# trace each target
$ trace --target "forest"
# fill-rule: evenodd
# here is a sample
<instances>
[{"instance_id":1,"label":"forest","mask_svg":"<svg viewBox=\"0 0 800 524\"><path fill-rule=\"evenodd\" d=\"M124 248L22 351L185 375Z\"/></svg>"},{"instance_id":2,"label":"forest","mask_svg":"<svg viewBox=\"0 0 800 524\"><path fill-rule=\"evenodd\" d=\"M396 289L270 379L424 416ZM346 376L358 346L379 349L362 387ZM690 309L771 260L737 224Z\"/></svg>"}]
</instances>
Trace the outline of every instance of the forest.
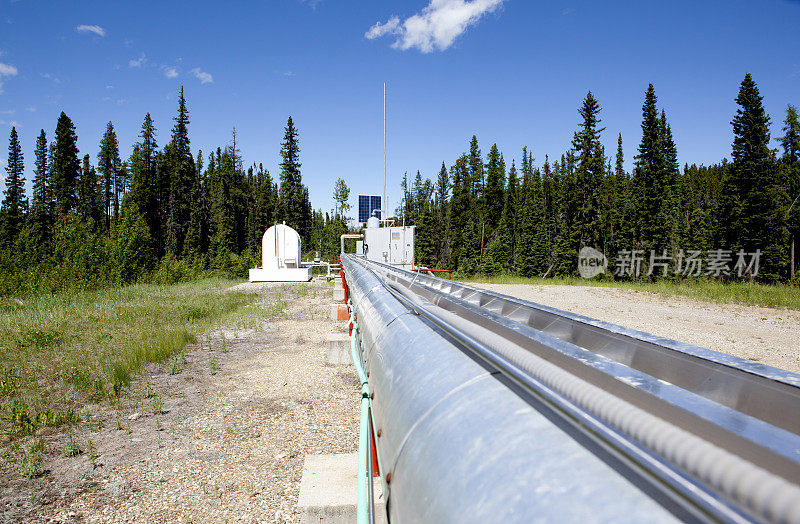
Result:
<instances>
[{"instance_id":1,"label":"forest","mask_svg":"<svg viewBox=\"0 0 800 524\"><path fill-rule=\"evenodd\" d=\"M298 130L289 116L281 148L278 181L261 163L244 168L234 129L230 142L205 155L202 151L191 152L189 134L189 112L182 88L167 145L159 149L157 127L148 112L130 156L123 162L113 124L109 121L95 158L88 154L79 155L75 123L62 111L51 142L43 129L36 139L31 198L25 194L24 161L18 132L12 126L9 144L6 184L0 215L0 295L18 295L72 289L86 289L140 282L170 283L194 279L210 273L244 277L248 268L260 265L261 238L268 226L283 220L302 234L304 246L324 246L329 257L338 246L338 236L347 230L343 207L335 216L312 210L308 190L302 181ZM346 205L349 190L340 179L336 186Z\"/></svg>"},{"instance_id":2,"label":"forest","mask_svg":"<svg viewBox=\"0 0 800 524\"><path fill-rule=\"evenodd\" d=\"M732 120L734 138L730 158L713 165L678 165L677 149L665 110L660 108L653 85L647 87L642 108L642 133L631 174L625 171L622 134L613 157L602 147L601 104L589 91L578 110L581 121L568 151L538 163L527 146L511 163L494 143L485 158L474 135L467 150L449 166L443 162L436 180L402 177L403 198L394 220L416 225L416 264L454 270L457 276L508 274L545 277L577 275L580 250L591 246L606 257L608 267L600 278L635 280L710 278L796 284L794 242L800 231L800 128L796 106L788 105L777 149L771 148L770 121L756 83L748 73L741 83ZM11 127L5 191L0 212L0 295L12 295L101 287L146 281L163 283L190 280L212 271L240 277L260 262L260 238L268 226L282 220L300 232L305 251L320 250L329 261L338 253L338 236L348 231L349 189L341 178L334 183L335 212L312 210L308 189L302 181L298 131L290 116L286 124L277 179L261 163L244 167L234 130L229 143L207 153L190 151L188 104L181 89L169 139L161 149L156 125L148 113L129 157L123 161L113 124L109 121L96 156L78 154L75 123L62 111L51 142L43 129L36 139L31 196L26 195L23 153L16 129Z\"/></svg>"},{"instance_id":3,"label":"forest","mask_svg":"<svg viewBox=\"0 0 800 524\"><path fill-rule=\"evenodd\" d=\"M778 149L771 149L770 124L758 87L749 73L741 83L736 101L738 108L731 121L734 136L731 157L711 166L678 164L677 149L665 110L660 108L653 84L646 89L642 110L641 136L631 174L624 170L623 136L618 135L615 155L607 154L600 139L603 132L600 103L589 91L578 110L581 122L569 149L557 158L546 156L538 166L531 150L523 148L519 162L508 162L495 143L484 160L475 135L467 150L449 166L443 162L435 183L418 172L412 181L406 175L401 183L404 198L396 214L407 224L417 224L415 258L418 265L456 270L458 275L509 273L528 277L577 276L579 255L583 247L593 247L608 258L608 268L600 278L634 280L715 278L723 281L798 282L795 276L794 242L800 232L800 128L796 106L788 105Z\"/></svg>"}]
</instances>

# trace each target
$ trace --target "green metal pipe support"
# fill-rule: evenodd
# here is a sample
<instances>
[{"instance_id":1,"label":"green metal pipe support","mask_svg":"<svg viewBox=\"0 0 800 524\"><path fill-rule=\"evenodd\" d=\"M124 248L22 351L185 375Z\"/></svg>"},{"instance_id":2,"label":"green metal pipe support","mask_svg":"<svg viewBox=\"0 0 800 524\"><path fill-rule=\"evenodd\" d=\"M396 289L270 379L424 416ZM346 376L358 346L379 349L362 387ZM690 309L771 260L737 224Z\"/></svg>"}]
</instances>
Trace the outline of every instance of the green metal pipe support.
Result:
<instances>
[{"instance_id":1,"label":"green metal pipe support","mask_svg":"<svg viewBox=\"0 0 800 524\"><path fill-rule=\"evenodd\" d=\"M369 490L370 480L367 475L368 462L370 451L369 441L370 395L367 377L362 365L358 349L357 338L357 323L354 317L354 309L351 302L348 306L350 311L350 321L353 327L350 335L351 349L351 356L362 388L360 425L357 491L357 524L370 524L372 508L369 503Z\"/></svg>"}]
</instances>

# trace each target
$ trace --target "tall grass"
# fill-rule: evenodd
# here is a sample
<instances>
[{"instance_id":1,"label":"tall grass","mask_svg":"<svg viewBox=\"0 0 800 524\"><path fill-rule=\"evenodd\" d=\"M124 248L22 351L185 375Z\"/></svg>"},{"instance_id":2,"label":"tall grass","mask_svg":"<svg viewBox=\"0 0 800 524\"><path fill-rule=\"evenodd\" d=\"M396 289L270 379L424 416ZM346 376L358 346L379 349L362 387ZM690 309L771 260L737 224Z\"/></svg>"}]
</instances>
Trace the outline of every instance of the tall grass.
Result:
<instances>
[{"instance_id":1,"label":"tall grass","mask_svg":"<svg viewBox=\"0 0 800 524\"><path fill-rule=\"evenodd\" d=\"M590 279L590 280L574 277L557 277L549 279L520 277L513 275L502 274L495 276L483 276L479 275L458 279L465 282L506 284L553 285L564 285L602 287L609 287L654 293L664 296L682 296L712 302L794 309L800 309L800 288L786 285L772 285L744 282L732 282L726 283L710 280L689 280L681 282L674 282L666 280L659 280L652 282L632 282Z\"/></svg>"},{"instance_id":2,"label":"tall grass","mask_svg":"<svg viewBox=\"0 0 800 524\"><path fill-rule=\"evenodd\" d=\"M118 397L126 390L132 376L141 371L146 364L163 362L195 341L198 334L207 331L253 300L257 296L221 291L231 282L215 279L175 285L140 284L122 288L32 296L23 300L12 298L0 299L0 409L3 430L9 434L32 433L39 426L76 422L81 408L86 402Z\"/></svg>"}]
</instances>

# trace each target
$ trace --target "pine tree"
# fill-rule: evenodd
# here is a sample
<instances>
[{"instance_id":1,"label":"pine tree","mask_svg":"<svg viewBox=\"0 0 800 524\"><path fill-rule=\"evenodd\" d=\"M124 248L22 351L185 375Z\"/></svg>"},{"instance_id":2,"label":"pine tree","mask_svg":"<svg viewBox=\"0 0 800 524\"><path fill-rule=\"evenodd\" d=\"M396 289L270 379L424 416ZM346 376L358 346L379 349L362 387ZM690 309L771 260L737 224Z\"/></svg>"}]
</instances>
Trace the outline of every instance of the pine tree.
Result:
<instances>
[{"instance_id":1,"label":"pine tree","mask_svg":"<svg viewBox=\"0 0 800 524\"><path fill-rule=\"evenodd\" d=\"M211 207L210 212L211 240L212 251L215 257L223 257L236 251L236 222L234 204L232 196L233 190L233 177L234 165L228 150L223 151L218 147L215 156L212 152L209 158L208 170L206 175L211 187Z\"/></svg>"},{"instance_id":2,"label":"pine tree","mask_svg":"<svg viewBox=\"0 0 800 524\"><path fill-rule=\"evenodd\" d=\"M486 218L486 226L489 231L493 232L497 227L501 219L504 205L504 198L503 194L505 181L504 174L501 164L501 156L498 149L497 144L493 144L487 158L486 169L485 203L484 207Z\"/></svg>"},{"instance_id":3,"label":"pine tree","mask_svg":"<svg viewBox=\"0 0 800 524\"><path fill-rule=\"evenodd\" d=\"M518 191L517 170L514 160L508 174L508 182L505 191L502 214L498 229L498 237L503 242L504 248L500 262L503 271L516 267L515 260L517 253L517 235L518 231L517 212L519 204L518 199Z\"/></svg>"},{"instance_id":4,"label":"pine tree","mask_svg":"<svg viewBox=\"0 0 800 524\"><path fill-rule=\"evenodd\" d=\"M450 169L450 175L452 179L452 196L450 204L450 237L449 242L451 250L451 268L455 269L460 263L463 244L463 237L469 216L475 213L473 202L470 191L470 178L468 166L468 159L467 155L461 155Z\"/></svg>"},{"instance_id":5,"label":"pine tree","mask_svg":"<svg viewBox=\"0 0 800 524\"><path fill-rule=\"evenodd\" d=\"M139 137L141 138L134 146L130 161L130 192L128 196L144 219L150 231L150 237L153 245L155 256L159 256L163 251L160 244L161 234L161 218L159 210L159 162L158 147L156 139L156 129L151 116L147 113L144 119Z\"/></svg>"},{"instance_id":6,"label":"pine tree","mask_svg":"<svg viewBox=\"0 0 800 524\"><path fill-rule=\"evenodd\" d=\"M783 149L782 161L785 169L790 202L788 224L790 232L790 276L793 277L797 266L796 245L797 238L800 237L800 192L800 124L796 106L788 105L787 113L783 128L784 136L779 139Z\"/></svg>"},{"instance_id":7,"label":"pine tree","mask_svg":"<svg viewBox=\"0 0 800 524\"><path fill-rule=\"evenodd\" d=\"M95 169L90 162L90 157L87 153L83 158L83 164L77 186L78 188L77 195L76 210L81 219L88 224L90 230L95 231L101 227L103 198L99 192L97 176Z\"/></svg>"},{"instance_id":8,"label":"pine tree","mask_svg":"<svg viewBox=\"0 0 800 524\"><path fill-rule=\"evenodd\" d=\"M57 220L65 217L70 211L74 210L76 202L76 182L79 176L80 164L78 157L77 138L74 126L70 118L63 111L58 118L55 134L55 146L51 162L53 191L55 199L55 213Z\"/></svg>"},{"instance_id":9,"label":"pine tree","mask_svg":"<svg viewBox=\"0 0 800 524\"><path fill-rule=\"evenodd\" d=\"M41 130L36 142L35 153L35 163L31 206L29 218L29 225L32 242L36 245L40 245L49 239L53 223L52 216L53 209L52 194L50 179L50 168L48 160L48 145L45 131Z\"/></svg>"},{"instance_id":10,"label":"pine tree","mask_svg":"<svg viewBox=\"0 0 800 524\"><path fill-rule=\"evenodd\" d=\"M451 251L450 246L449 198L450 190L450 177L446 166L443 161L441 168L437 178L435 196L436 265L440 268L449 268Z\"/></svg>"},{"instance_id":11,"label":"pine tree","mask_svg":"<svg viewBox=\"0 0 800 524\"><path fill-rule=\"evenodd\" d=\"M643 118L641 126L642 132L642 137L638 150L633 176L633 183L636 193L633 198L636 207L635 214L638 227L634 234L633 242L635 247L645 251L663 246L656 246L656 238L658 234L659 226L658 220L662 196L661 189L658 184L659 176L664 164L663 155L664 148L661 142L661 131L657 108L657 98L652 84L650 84L645 95L645 100L642 110Z\"/></svg>"},{"instance_id":12,"label":"pine tree","mask_svg":"<svg viewBox=\"0 0 800 524\"><path fill-rule=\"evenodd\" d=\"M169 179L169 191L167 211L167 249L176 258L182 255L185 235L189 225L191 213L193 189L196 176L194 162L190 148L190 140L188 136L188 128L189 120L183 87L181 87L178 111L172 131L172 139L165 151L165 162Z\"/></svg>"},{"instance_id":13,"label":"pine tree","mask_svg":"<svg viewBox=\"0 0 800 524\"><path fill-rule=\"evenodd\" d=\"M577 162L576 171L577 192L574 196L578 199L577 206L577 214L573 223L572 236L576 252L585 246L597 248L601 246L602 230L600 212L600 191L604 175L605 161L601 145L599 141L600 135L604 128L598 128L600 121L598 115L601 109L599 104L590 91L586 96L579 111L583 121L580 125L580 130L575 133L572 143Z\"/></svg>"},{"instance_id":14,"label":"pine tree","mask_svg":"<svg viewBox=\"0 0 800 524\"><path fill-rule=\"evenodd\" d=\"M295 228L306 243L310 242L310 223L311 219L310 206L307 202L307 190L303 187L300 169L301 165L299 158L300 149L297 130L290 115L285 128L284 139L281 145L280 184L279 193L280 219L284 220L291 227Z\"/></svg>"},{"instance_id":15,"label":"pine tree","mask_svg":"<svg viewBox=\"0 0 800 524\"><path fill-rule=\"evenodd\" d=\"M528 157L527 146L523 150L521 166L522 179L519 191L517 216L518 232L517 254L515 264L515 270L523 276L530 277L536 273L537 262L535 258L536 252L536 238L537 230L543 225L536 222L536 216L537 204L535 200L533 182L533 169Z\"/></svg>"},{"instance_id":16,"label":"pine tree","mask_svg":"<svg viewBox=\"0 0 800 524\"><path fill-rule=\"evenodd\" d=\"M788 269L788 231L786 225L788 206L788 196L785 182L781 179L782 173L777 167L774 151L769 148L770 134L769 129L770 119L764 109L761 95L751 75L747 73L741 84L736 101L739 107L732 121L734 136L732 151L733 161L727 186L726 193L730 194L731 212L726 238L730 243L728 248L737 249L741 248L751 253L760 248L762 253L760 279L773 281L786 274Z\"/></svg>"},{"instance_id":17,"label":"pine tree","mask_svg":"<svg viewBox=\"0 0 800 524\"><path fill-rule=\"evenodd\" d=\"M783 128L784 136L779 139L784 151L783 156L783 160L790 163L800 162L800 120L798 120L798 115L796 106L788 105L787 109L787 113Z\"/></svg>"},{"instance_id":18,"label":"pine tree","mask_svg":"<svg viewBox=\"0 0 800 524\"><path fill-rule=\"evenodd\" d=\"M108 122L105 133L100 143L100 150L97 157L97 169L102 176L103 187L102 190L102 196L104 201L105 217L105 230L110 233L111 222L112 218L118 215L120 203L120 178L121 162L119 154L119 148L117 139L112 122Z\"/></svg>"},{"instance_id":19,"label":"pine tree","mask_svg":"<svg viewBox=\"0 0 800 524\"><path fill-rule=\"evenodd\" d=\"M481 151L478 145L477 137L474 134L471 139L468 157L469 175L469 189L472 196L477 202L482 202L485 184L484 176L485 172L484 165L482 160Z\"/></svg>"},{"instance_id":20,"label":"pine tree","mask_svg":"<svg viewBox=\"0 0 800 524\"><path fill-rule=\"evenodd\" d=\"M22 229L25 221L25 216L27 209L27 201L25 197L24 182L24 166L23 155L15 126L12 126L10 136L6 172L4 198L0 207L0 237L4 245L2 247L6 249L13 245Z\"/></svg>"},{"instance_id":21,"label":"pine tree","mask_svg":"<svg viewBox=\"0 0 800 524\"><path fill-rule=\"evenodd\" d=\"M203 153L199 149L196 156L195 171L195 178L192 191L192 204L189 227L185 243L185 256L191 260L197 260L208 251L208 206L207 183L203 169Z\"/></svg>"}]
</instances>

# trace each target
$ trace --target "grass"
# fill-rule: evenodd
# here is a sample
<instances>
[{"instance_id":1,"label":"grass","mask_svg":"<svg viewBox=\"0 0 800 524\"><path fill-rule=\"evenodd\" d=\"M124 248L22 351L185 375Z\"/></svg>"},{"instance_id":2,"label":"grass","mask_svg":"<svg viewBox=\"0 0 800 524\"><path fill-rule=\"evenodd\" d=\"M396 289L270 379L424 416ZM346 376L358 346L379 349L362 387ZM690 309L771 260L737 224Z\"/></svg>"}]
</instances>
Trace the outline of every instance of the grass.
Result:
<instances>
[{"instance_id":1,"label":"grass","mask_svg":"<svg viewBox=\"0 0 800 524\"><path fill-rule=\"evenodd\" d=\"M750 305L800 310L800 288L786 285L772 285L742 282L723 283L718 281L704 280L677 282L662 280L651 282L629 282L592 279L588 280L575 277L558 277L550 279L520 277L512 275L485 276L477 275L461 280L465 282L478 283L546 285L566 285L600 287L609 287L655 293L666 297L683 296L698 300L720 303Z\"/></svg>"},{"instance_id":2,"label":"grass","mask_svg":"<svg viewBox=\"0 0 800 524\"><path fill-rule=\"evenodd\" d=\"M137 285L115 289L36 296L24 299L0 298L0 429L11 437L35 433L38 427L79 423L81 409L88 403L118 398L126 394L131 378L150 363L164 364L171 373L179 373L186 363L185 351L188 344L196 342L198 336L228 322L251 323L267 309L274 313L277 308L272 304L250 308L257 295L220 291L232 282L219 279L210 279L186 284L166 285Z\"/></svg>"}]
</instances>

